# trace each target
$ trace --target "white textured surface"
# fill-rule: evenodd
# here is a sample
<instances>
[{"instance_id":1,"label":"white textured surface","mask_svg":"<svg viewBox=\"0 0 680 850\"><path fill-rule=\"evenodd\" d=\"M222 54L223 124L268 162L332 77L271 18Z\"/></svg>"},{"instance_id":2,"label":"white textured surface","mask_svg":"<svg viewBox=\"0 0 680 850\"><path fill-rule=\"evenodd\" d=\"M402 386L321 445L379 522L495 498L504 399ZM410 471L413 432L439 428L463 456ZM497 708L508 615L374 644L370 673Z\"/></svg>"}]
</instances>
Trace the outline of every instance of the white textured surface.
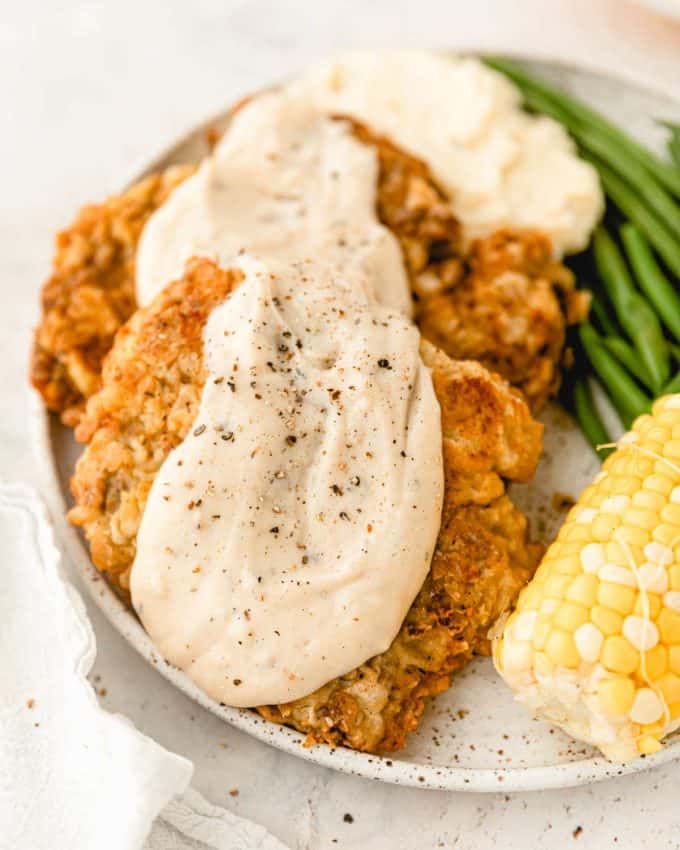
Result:
<instances>
[{"instance_id":1,"label":"white textured surface","mask_svg":"<svg viewBox=\"0 0 680 850\"><path fill-rule=\"evenodd\" d=\"M0 537L3 542L3 566L0 582L0 620L2 624L3 684L0 705L0 757L3 767L0 789L0 847L5 848L35 848L68 847L74 850L136 850L144 840L150 824L169 801L186 789L193 773L190 762L165 750L133 728L125 718L102 710L86 677L95 658L95 638L82 601L62 572L61 558L44 511L34 491L24 487L0 487ZM107 822L105 812L128 814Z\"/></svg>"},{"instance_id":2,"label":"white textured surface","mask_svg":"<svg viewBox=\"0 0 680 850\"><path fill-rule=\"evenodd\" d=\"M0 538L3 542L3 568L0 574L0 620L2 624L3 684L0 702L0 757L3 767L0 783L0 846L3 850L68 848L72 850L139 850L147 835L146 850L286 850L285 846L259 825L207 802L196 790L187 788L193 772L192 762L159 746L152 738L142 735L124 716L104 710L87 678L96 655L96 640L82 600L67 577L45 509L35 491L23 485L0 485Z\"/></svg>"},{"instance_id":3,"label":"white textured surface","mask_svg":"<svg viewBox=\"0 0 680 850\"><path fill-rule=\"evenodd\" d=\"M680 59L680 29L621 0L542 2L350 2L289 2L139 2L51 4L31 0L18 4L0 0L0 68L3 183L0 211L0 289L4 322L0 378L4 391L0 421L0 471L7 479L37 479L26 435L27 397L24 386L28 329L35 319L37 286L50 260L52 231L67 222L78 204L119 186L132 168L193 123L241 93L299 67L333 48L374 43L483 44L520 49L529 42L542 52L611 65L624 72L672 87ZM279 753L230 728L175 691L123 642L96 610L90 610L101 649L95 670L105 706L128 714L141 730L196 762L195 785L213 802L259 821L294 848L460 848L483 850L498 842L505 848L619 847L632 849L677 847L677 786L680 764L582 789L505 797L426 792L376 784L333 773Z\"/></svg>"}]
</instances>

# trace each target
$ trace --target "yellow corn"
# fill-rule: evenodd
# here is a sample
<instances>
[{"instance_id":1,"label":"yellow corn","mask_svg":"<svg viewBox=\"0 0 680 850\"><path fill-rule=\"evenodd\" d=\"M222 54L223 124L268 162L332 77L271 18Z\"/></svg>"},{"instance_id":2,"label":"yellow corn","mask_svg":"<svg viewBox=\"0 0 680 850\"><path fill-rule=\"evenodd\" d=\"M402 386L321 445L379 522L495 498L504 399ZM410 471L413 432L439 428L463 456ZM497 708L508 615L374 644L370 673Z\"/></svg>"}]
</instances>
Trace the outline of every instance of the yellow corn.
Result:
<instances>
[{"instance_id":1,"label":"yellow corn","mask_svg":"<svg viewBox=\"0 0 680 850\"><path fill-rule=\"evenodd\" d=\"M660 750L662 737L680 726L680 393L656 400L651 414L640 417L573 508L534 578L519 596L516 609L506 621L502 635L494 641L494 662L501 675L535 714L556 723L576 737L597 745L610 760L623 761Z\"/></svg>"}]
</instances>

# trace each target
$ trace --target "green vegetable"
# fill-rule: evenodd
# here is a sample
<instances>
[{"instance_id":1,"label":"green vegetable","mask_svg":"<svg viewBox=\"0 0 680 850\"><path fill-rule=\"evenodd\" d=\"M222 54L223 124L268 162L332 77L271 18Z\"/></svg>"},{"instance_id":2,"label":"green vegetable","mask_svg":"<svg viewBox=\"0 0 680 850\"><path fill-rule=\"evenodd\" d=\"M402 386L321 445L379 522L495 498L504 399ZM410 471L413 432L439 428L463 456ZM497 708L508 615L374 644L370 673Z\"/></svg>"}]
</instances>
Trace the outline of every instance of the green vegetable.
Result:
<instances>
[{"instance_id":1,"label":"green vegetable","mask_svg":"<svg viewBox=\"0 0 680 850\"><path fill-rule=\"evenodd\" d=\"M660 395L665 395L669 394L680 393L680 371L678 371L672 379L668 383L663 389Z\"/></svg>"},{"instance_id":2,"label":"green vegetable","mask_svg":"<svg viewBox=\"0 0 680 850\"><path fill-rule=\"evenodd\" d=\"M594 328L587 321L579 326L579 334L582 345L588 359L601 380L613 404L626 427L630 427L634 419L638 416L649 411L651 407L651 399L640 390L638 386L626 371L609 353Z\"/></svg>"},{"instance_id":3,"label":"green vegetable","mask_svg":"<svg viewBox=\"0 0 680 850\"><path fill-rule=\"evenodd\" d=\"M619 148L621 153L634 159L643 166L663 185L676 196L680 198L680 170L654 154L618 127L581 102L564 92L556 89L525 72L517 63L501 58L494 57L485 59L488 65L508 76L519 87L523 94L530 92L550 102L562 113L568 116L569 121L561 119L566 126L589 126L608 138L613 148Z\"/></svg>"},{"instance_id":4,"label":"green vegetable","mask_svg":"<svg viewBox=\"0 0 680 850\"><path fill-rule=\"evenodd\" d=\"M668 146L670 155L676 165L680 170L680 134L672 138L669 142Z\"/></svg>"},{"instance_id":5,"label":"green vegetable","mask_svg":"<svg viewBox=\"0 0 680 850\"><path fill-rule=\"evenodd\" d=\"M646 237L659 254L669 268L675 275L680 277L680 244L657 216L647 208L632 189L612 171L599 160L595 159L595 163L598 169L606 192L623 213L631 220Z\"/></svg>"},{"instance_id":6,"label":"green vegetable","mask_svg":"<svg viewBox=\"0 0 680 850\"><path fill-rule=\"evenodd\" d=\"M680 345L669 342L669 349L672 355L676 362L680 363Z\"/></svg>"},{"instance_id":7,"label":"green vegetable","mask_svg":"<svg viewBox=\"0 0 680 850\"><path fill-rule=\"evenodd\" d=\"M629 261L633 269L640 288L647 297L664 323L673 334L677 341L680 342L680 295L676 289L665 276L656 261L647 241L637 228L629 222L621 227L620 234Z\"/></svg>"},{"instance_id":8,"label":"green vegetable","mask_svg":"<svg viewBox=\"0 0 680 850\"><path fill-rule=\"evenodd\" d=\"M620 337L622 333L621 329L617 326L610 316L600 295L596 292L591 290L591 301L590 310L596 319L602 331L609 337Z\"/></svg>"},{"instance_id":9,"label":"green vegetable","mask_svg":"<svg viewBox=\"0 0 680 850\"><path fill-rule=\"evenodd\" d=\"M612 452L612 448L601 449L598 453L598 446L603 446L612 442L604 424L594 404L590 389L585 379L578 379L573 386L573 403L576 416L582 431L598 455L604 459Z\"/></svg>"},{"instance_id":10,"label":"green vegetable","mask_svg":"<svg viewBox=\"0 0 680 850\"><path fill-rule=\"evenodd\" d=\"M624 340L618 336L604 336L601 341L606 347L619 361L633 375L650 391L654 392L653 382L636 351Z\"/></svg>"},{"instance_id":11,"label":"green vegetable","mask_svg":"<svg viewBox=\"0 0 680 850\"><path fill-rule=\"evenodd\" d=\"M671 157L678 168L680 168L680 124L664 121L659 122L671 132L667 142L668 151Z\"/></svg>"},{"instance_id":12,"label":"green vegetable","mask_svg":"<svg viewBox=\"0 0 680 850\"><path fill-rule=\"evenodd\" d=\"M603 160L623 178L638 194L645 204L661 218L676 237L680 240L680 207L668 193L640 163L626 155L622 149L612 144L610 139L591 128L585 127L578 130L575 135L581 147Z\"/></svg>"},{"instance_id":13,"label":"green vegetable","mask_svg":"<svg viewBox=\"0 0 680 850\"><path fill-rule=\"evenodd\" d=\"M595 233L593 245L596 264L601 277L620 323L634 344L646 373L650 376L655 390L660 390L669 377L670 369L669 351L657 316L641 295L636 290L624 260L616 244L603 227L598 227Z\"/></svg>"}]
</instances>

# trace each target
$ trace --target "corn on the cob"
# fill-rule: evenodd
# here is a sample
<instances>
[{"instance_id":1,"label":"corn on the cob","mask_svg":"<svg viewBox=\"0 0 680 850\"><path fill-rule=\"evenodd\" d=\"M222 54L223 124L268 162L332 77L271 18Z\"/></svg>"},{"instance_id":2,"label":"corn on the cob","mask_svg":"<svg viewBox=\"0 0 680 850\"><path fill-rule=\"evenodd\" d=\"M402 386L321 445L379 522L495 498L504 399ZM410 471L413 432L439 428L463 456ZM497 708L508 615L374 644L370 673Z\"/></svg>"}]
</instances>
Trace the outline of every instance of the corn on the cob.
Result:
<instances>
[{"instance_id":1,"label":"corn on the cob","mask_svg":"<svg viewBox=\"0 0 680 850\"><path fill-rule=\"evenodd\" d=\"M656 400L651 415L639 416L570 513L532 581L520 594L516 607L494 644L494 660L498 671L534 714L549 720L580 739L596 745L612 761L624 761L660 750L662 737L680 726L680 394Z\"/></svg>"}]
</instances>

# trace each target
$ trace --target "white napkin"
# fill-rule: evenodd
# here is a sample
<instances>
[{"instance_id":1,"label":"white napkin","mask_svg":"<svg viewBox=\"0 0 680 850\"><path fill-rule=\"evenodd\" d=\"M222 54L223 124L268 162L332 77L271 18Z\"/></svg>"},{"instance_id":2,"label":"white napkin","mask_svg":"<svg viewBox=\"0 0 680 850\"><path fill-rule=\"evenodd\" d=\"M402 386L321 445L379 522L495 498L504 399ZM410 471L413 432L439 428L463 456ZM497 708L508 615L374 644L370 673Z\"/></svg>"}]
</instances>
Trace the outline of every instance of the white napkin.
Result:
<instances>
[{"instance_id":1,"label":"white napkin","mask_svg":"<svg viewBox=\"0 0 680 850\"><path fill-rule=\"evenodd\" d=\"M137 731L126 718L103 711L86 677L96 655L95 638L81 598L64 575L47 516L36 494L24 487L0 485L0 539L3 543L0 577L0 850L115 850L179 850L184 847L223 850L285 850L284 846L262 828L212 806L192 790L181 800L169 802L186 791L194 769L191 762L166 750ZM150 833L152 822L167 805Z\"/></svg>"}]
</instances>

